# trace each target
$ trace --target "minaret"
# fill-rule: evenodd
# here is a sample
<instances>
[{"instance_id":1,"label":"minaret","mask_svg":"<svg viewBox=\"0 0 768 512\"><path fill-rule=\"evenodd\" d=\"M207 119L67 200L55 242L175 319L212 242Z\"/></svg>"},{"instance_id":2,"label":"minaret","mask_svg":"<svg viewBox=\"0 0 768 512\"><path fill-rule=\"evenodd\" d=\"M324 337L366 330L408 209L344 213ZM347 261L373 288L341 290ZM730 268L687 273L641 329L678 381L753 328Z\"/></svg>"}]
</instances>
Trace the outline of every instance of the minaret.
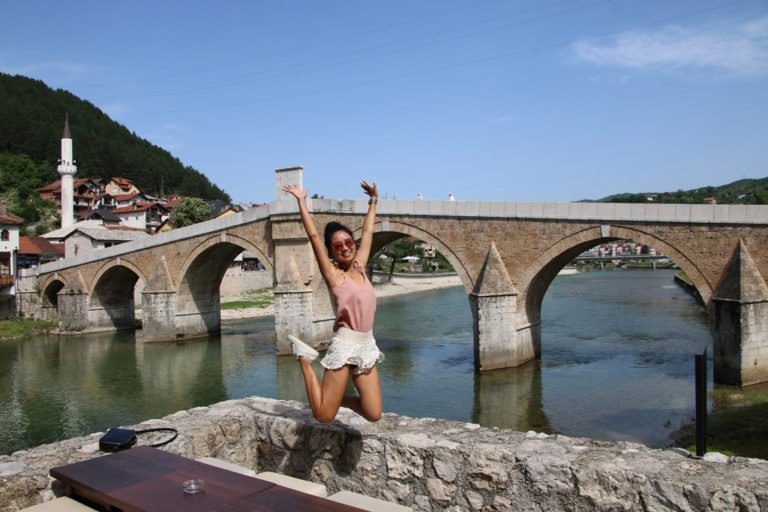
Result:
<instances>
[{"instance_id":1,"label":"minaret","mask_svg":"<svg viewBox=\"0 0 768 512\"><path fill-rule=\"evenodd\" d=\"M72 225L74 217L73 211L74 207L73 202L73 175L77 172L77 168L74 164L73 155L73 148L68 121L68 116L67 114L61 141L61 156L57 170L61 177L61 227L66 227Z\"/></svg>"}]
</instances>

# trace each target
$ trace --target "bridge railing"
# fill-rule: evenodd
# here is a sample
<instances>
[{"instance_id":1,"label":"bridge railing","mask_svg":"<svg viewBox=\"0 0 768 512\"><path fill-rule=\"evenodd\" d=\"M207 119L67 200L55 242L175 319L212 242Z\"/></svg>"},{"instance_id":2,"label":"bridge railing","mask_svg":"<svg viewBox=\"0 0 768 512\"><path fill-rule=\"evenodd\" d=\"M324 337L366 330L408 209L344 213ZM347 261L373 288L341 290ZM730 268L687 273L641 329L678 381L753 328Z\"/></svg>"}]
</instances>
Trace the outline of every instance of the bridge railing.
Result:
<instances>
[{"instance_id":1,"label":"bridge railing","mask_svg":"<svg viewBox=\"0 0 768 512\"><path fill-rule=\"evenodd\" d=\"M376 212L380 215L401 215L467 217L557 219L588 221L604 221L667 222L700 224L704 223L761 225L768 224L768 205L663 204L567 202L563 203L541 202L396 200L395 200L380 199ZM308 204L311 211L327 213L331 212L364 214L367 210L367 200L329 199L312 199ZM295 211L295 202L280 200L281 207L272 211L276 213Z\"/></svg>"}]
</instances>

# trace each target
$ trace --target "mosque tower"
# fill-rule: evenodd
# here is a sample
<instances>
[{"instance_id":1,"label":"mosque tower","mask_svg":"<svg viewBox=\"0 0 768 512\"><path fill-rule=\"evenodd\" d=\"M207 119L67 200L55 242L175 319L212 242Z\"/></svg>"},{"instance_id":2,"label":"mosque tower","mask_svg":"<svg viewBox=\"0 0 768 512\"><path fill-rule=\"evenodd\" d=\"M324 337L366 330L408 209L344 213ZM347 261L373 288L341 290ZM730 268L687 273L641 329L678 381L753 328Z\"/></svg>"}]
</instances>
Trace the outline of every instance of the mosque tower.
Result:
<instances>
[{"instance_id":1,"label":"mosque tower","mask_svg":"<svg viewBox=\"0 0 768 512\"><path fill-rule=\"evenodd\" d=\"M67 113L61 141L61 155L57 169L61 177L61 227L67 227L73 224L74 212L73 195L73 175L77 172L77 168L74 164L73 155L73 147L70 132Z\"/></svg>"}]
</instances>

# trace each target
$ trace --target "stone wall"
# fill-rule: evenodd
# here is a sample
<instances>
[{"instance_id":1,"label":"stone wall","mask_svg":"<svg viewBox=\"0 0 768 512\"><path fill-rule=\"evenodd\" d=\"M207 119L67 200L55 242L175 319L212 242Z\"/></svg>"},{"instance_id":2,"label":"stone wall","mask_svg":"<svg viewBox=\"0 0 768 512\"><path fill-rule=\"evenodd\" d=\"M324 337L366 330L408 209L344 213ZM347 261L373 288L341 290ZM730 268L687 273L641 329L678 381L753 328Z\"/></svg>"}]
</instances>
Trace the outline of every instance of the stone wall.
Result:
<instances>
[{"instance_id":1,"label":"stone wall","mask_svg":"<svg viewBox=\"0 0 768 512\"><path fill-rule=\"evenodd\" d=\"M19 276L16 282L16 308L15 315L30 318L44 318L43 313L42 302L39 296L38 285L38 278L34 269L19 269Z\"/></svg>"},{"instance_id":2,"label":"stone wall","mask_svg":"<svg viewBox=\"0 0 768 512\"><path fill-rule=\"evenodd\" d=\"M323 483L330 493L345 489L412 506L413 510L634 511L663 510L698 511L768 511L768 461L709 454L700 460L681 450L659 450L628 442L610 443L570 437L484 428L473 424L431 419L413 419L386 413L379 423L370 424L344 408L331 425L315 422L304 404L253 397L188 410L143 423L140 427L171 426L179 429L179 438L163 449L189 457L216 456L261 471L275 471ZM13 511L53 497L62 490L47 474L52 467L98 456L98 433L0 457L0 512ZM160 441L163 435L152 438L141 436L140 445Z\"/></svg>"},{"instance_id":3,"label":"stone wall","mask_svg":"<svg viewBox=\"0 0 768 512\"><path fill-rule=\"evenodd\" d=\"M265 271L245 271L238 267L229 267L226 271L220 285L220 294L222 298L234 297L242 295L255 290L259 290L273 287L274 281L272 273Z\"/></svg>"},{"instance_id":4,"label":"stone wall","mask_svg":"<svg viewBox=\"0 0 768 512\"><path fill-rule=\"evenodd\" d=\"M0 320L6 320L11 318L16 315L16 308L15 295L5 294L0 292Z\"/></svg>"}]
</instances>

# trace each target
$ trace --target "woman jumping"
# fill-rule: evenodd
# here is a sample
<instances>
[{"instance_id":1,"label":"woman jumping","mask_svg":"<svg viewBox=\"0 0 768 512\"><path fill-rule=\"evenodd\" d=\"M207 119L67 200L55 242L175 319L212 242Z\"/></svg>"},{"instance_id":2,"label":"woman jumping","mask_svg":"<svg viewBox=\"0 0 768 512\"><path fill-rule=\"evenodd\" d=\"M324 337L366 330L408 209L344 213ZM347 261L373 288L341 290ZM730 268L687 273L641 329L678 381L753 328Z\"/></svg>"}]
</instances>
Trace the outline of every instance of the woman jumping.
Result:
<instances>
[{"instance_id":1,"label":"woman jumping","mask_svg":"<svg viewBox=\"0 0 768 512\"><path fill-rule=\"evenodd\" d=\"M369 421L378 421L382 413L382 395L376 363L384 360L384 356L378 348L372 333L376 304L374 289L364 271L371 252L375 214L378 195L376 184L362 181L361 187L370 198L368 211L364 221L360 245L356 245L352 231L338 222L330 222L325 228L323 245L306 205L307 191L291 185L282 188L297 199L302 222L308 236L321 273L335 300L336 316L333 328L334 334L329 348L321 363L325 369L322 384L318 379L310 363L320 355L315 349L289 334L292 350L300 364L305 381L308 398L314 417L321 422L331 422L342 405L351 409ZM360 396L345 396L344 392L350 375Z\"/></svg>"}]
</instances>

